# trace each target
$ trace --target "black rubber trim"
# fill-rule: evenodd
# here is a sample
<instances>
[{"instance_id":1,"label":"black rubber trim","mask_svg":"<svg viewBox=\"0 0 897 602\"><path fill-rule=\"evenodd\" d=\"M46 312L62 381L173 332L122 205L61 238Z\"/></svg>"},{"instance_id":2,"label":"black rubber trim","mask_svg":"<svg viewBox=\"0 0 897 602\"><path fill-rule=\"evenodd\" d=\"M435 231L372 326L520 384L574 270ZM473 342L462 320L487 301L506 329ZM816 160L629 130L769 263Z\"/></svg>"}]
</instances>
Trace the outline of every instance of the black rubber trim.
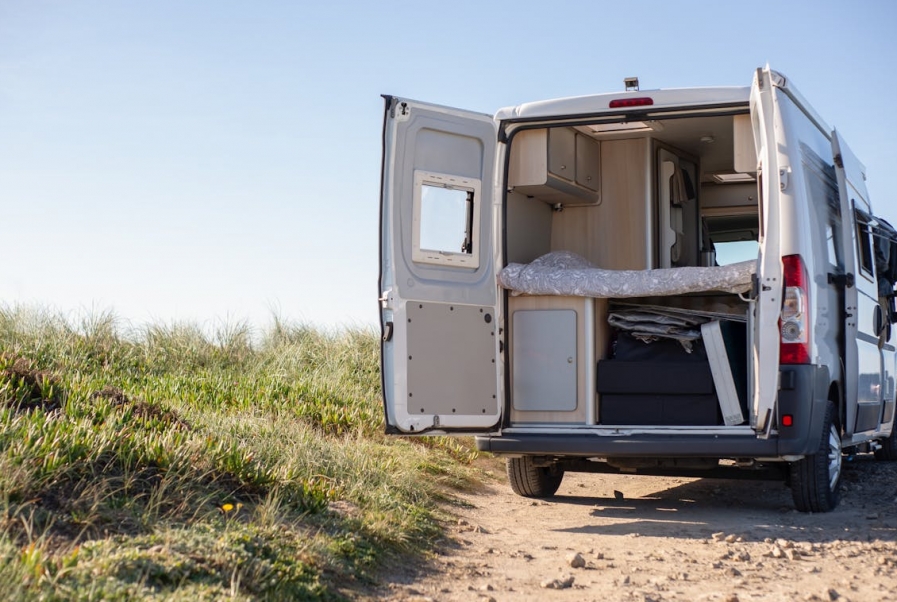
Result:
<instances>
[{"instance_id":1,"label":"black rubber trim","mask_svg":"<svg viewBox=\"0 0 897 602\"><path fill-rule=\"evenodd\" d=\"M500 454L518 454L556 456L649 457L711 457L722 458L745 457L774 457L779 455L777 438L759 439L749 435L733 436L699 435L655 435L601 436L590 434L570 433L566 434L519 434L476 437L477 450Z\"/></svg>"},{"instance_id":2,"label":"black rubber trim","mask_svg":"<svg viewBox=\"0 0 897 602\"><path fill-rule=\"evenodd\" d=\"M385 172L386 150L386 135L390 109L396 97L388 95L381 95L385 102L383 123L381 139L381 159L380 192L379 226L378 239L379 244L378 251L378 289L376 297L378 301L378 312L381 331L380 369L381 389L383 400L383 407L385 430L385 434L399 434L398 429L389 425L386 397L384 359L385 346L387 342L384 337L385 333L385 326L383 316L383 310L379 300L383 292L382 282L383 276L383 228L385 197Z\"/></svg>"}]
</instances>

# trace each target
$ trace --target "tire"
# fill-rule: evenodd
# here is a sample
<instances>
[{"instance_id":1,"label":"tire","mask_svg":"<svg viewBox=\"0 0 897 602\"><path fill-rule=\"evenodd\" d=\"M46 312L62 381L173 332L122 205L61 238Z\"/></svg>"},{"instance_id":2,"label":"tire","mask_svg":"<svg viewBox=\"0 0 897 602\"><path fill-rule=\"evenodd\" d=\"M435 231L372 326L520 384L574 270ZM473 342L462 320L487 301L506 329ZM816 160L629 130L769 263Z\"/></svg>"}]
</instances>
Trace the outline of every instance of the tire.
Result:
<instances>
[{"instance_id":1,"label":"tire","mask_svg":"<svg viewBox=\"0 0 897 602\"><path fill-rule=\"evenodd\" d=\"M559 487L563 478L564 471L553 466L549 467L535 466L531 457L525 456L520 458L508 458L507 463L507 473L512 490L520 496L532 498L542 498L549 497L555 494Z\"/></svg>"},{"instance_id":2,"label":"tire","mask_svg":"<svg viewBox=\"0 0 897 602\"><path fill-rule=\"evenodd\" d=\"M790 463L790 484L795 505L800 512L830 512L837 506L840 499L840 493L842 462L842 454L839 428L835 418L835 405L830 401L827 406L819 449L814 453L796 462Z\"/></svg>"},{"instance_id":3,"label":"tire","mask_svg":"<svg viewBox=\"0 0 897 602\"><path fill-rule=\"evenodd\" d=\"M879 441L881 448L875 451L874 454L876 460L885 461L897 461L897 423L892 423L892 431L889 436Z\"/></svg>"}]
</instances>

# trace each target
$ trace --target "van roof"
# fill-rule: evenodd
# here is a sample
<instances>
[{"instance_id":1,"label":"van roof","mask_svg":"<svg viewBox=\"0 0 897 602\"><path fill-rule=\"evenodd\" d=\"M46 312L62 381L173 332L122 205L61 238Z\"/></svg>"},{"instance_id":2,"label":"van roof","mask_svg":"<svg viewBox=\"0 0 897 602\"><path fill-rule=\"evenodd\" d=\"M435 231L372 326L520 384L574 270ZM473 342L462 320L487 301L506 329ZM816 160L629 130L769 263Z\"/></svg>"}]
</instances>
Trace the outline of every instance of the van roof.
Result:
<instances>
[{"instance_id":1,"label":"van roof","mask_svg":"<svg viewBox=\"0 0 897 602\"><path fill-rule=\"evenodd\" d=\"M697 88L662 89L610 93L537 101L501 109L495 115L496 121L608 113L623 113L626 109L610 108L610 101L617 100L650 97L654 103L650 106L661 108L669 108L679 106L728 106L749 103L751 87L703 87Z\"/></svg>"}]
</instances>

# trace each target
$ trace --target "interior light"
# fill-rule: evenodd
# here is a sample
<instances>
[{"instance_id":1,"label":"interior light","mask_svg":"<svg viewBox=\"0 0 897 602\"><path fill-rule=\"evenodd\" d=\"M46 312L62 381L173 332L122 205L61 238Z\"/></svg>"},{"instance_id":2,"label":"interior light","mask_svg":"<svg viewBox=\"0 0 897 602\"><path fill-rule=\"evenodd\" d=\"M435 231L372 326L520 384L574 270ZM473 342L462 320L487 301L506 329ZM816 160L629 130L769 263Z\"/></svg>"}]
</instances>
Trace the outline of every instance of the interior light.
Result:
<instances>
[{"instance_id":1,"label":"interior light","mask_svg":"<svg viewBox=\"0 0 897 602\"><path fill-rule=\"evenodd\" d=\"M786 427L790 427L793 426L793 415L789 414L784 414L781 420L782 426Z\"/></svg>"},{"instance_id":2,"label":"interior light","mask_svg":"<svg viewBox=\"0 0 897 602\"><path fill-rule=\"evenodd\" d=\"M748 173L714 173L712 176L713 180L720 184L754 182L755 180L754 176Z\"/></svg>"}]
</instances>

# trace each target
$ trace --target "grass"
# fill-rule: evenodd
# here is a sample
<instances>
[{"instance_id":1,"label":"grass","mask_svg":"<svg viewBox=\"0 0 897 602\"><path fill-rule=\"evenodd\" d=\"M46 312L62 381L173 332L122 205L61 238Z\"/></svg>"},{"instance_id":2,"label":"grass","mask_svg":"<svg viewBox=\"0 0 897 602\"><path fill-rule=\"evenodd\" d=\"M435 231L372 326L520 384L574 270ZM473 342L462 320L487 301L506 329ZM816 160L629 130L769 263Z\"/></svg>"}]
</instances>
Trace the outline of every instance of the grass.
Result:
<instances>
[{"instance_id":1,"label":"grass","mask_svg":"<svg viewBox=\"0 0 897 602\"><path fill-rule=\"evenodd\" d=\"M7 600L308 600L348 598L370 585L388 560L422 554L441 533L435 503L449 487L469 484L475 453L464 441L388 439L382 435L378 337L360 328L331 333L277 321L258 337L246 325L227 326L210 335L193 325L156 325L125 333L112 314L95 314L76 323L36 309L0 308L0 583Z\"/></svg>"}]
</instances>

